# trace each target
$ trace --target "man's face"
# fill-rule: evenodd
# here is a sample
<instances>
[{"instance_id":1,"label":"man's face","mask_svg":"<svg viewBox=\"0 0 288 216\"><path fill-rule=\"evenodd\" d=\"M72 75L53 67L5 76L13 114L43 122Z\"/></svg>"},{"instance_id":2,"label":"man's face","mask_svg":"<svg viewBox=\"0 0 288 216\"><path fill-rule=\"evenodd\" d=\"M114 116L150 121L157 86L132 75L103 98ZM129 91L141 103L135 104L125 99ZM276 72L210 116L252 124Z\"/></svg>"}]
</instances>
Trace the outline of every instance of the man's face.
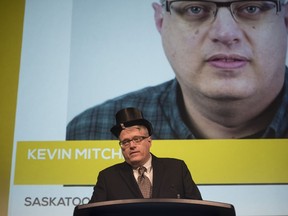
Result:
<instances>
[{"instance_id":1,"label":"man's face","mask_svg":"<svg viewBox=\"0 0 288 216\"><path fill-rule=\"evenodd\" d=\"M184 95L189 97L197 95L201 98L206 98L220 100L265 100L265 98L275 98L283 85L284 80L287 40L287 22L285 22L285 15L287 18L287 6L282 6L282 11L267 22L259 21L248 24L244 21L236 21L229 10L229 7L219 7L215 19L210 22L202 22L200 18L196 23L188 19L182 20L174 14L162 10L154 4L155 16L156 25L162 37L163 45L165 52L170 63L174 70ZM220 0L217 2L227 2Z\"/></svg>"},{"instance_id":2,"label":"man's face","mask_svg":"<svg viewBox=\"0 0 288 216\"><path fill-rule=\"evenodd\" d=\"M151 139L148 134L148 132L146 128L142 126L132 126L121 131L119 138L120 141L131 140L136 137L148 137L137 143L133 141L130 141L127 146L123 147L121 147L122 149L122 153L125 159L125 161L134 167L138 167L146 163L148 160L150 156Z\"/></svg>"}]
</instances>

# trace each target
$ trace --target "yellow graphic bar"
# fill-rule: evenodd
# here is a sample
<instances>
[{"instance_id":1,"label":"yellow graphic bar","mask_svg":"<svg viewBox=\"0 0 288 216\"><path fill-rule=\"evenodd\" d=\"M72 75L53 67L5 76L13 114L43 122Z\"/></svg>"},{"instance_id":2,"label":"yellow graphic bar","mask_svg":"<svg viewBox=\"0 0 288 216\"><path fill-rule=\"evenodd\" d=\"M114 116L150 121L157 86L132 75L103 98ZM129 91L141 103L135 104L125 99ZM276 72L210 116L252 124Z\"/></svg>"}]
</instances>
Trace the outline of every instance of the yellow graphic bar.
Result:
<instances>
[{"instance_id":1,"label":"yellow graphic bar","mask_svg":"<svg viewBox=\"0 0 288 216\"><path fill-rule=\"evenodd\" d=\"M191 172L194 181L199 184L288 184L288 139L258 139L248 140L153 140L151 152L158 157L172 157L184 160ZM18 142L14 184L21 185L94 185L99 171L111 165L124 161L122 154L117 141L48 141Z\"/></svg>"}]
</instances>

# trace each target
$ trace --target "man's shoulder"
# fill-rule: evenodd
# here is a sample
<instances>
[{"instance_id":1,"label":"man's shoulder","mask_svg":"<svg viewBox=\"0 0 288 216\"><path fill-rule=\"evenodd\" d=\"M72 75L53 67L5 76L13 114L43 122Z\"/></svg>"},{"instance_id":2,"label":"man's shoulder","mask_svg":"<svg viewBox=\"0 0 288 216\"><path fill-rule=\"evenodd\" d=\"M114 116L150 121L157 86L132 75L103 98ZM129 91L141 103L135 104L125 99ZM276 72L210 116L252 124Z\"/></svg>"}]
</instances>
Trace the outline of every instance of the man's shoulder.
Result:
<instances>
[{"instance_id":1,"label":"man's shoulder","mask_svg":"<svg viewBox=\"0 0 288 216\"><path fill-rule=\"evenodd\" d=\"M163 93L164 92L169 91L175 82L175 79L171 80L155 86L146 87L142 89L124 94L120 96L110 99L100 104L99 104L87 109L75 117L91 117L91 115L96 114L94 113L100 112L103 114L110 114L111 112L113 119L116 112L125 107L134 106L139 106L139 104L146 102L150 103L154 99L160 97Z\"/></svg>"},{"instance_id":2,"label":"man's shoulder","mask_svg":"<svg viewBox=\"0 0 288 216\"><path fill-rule=\"evenodd\" d=\"M169 91L174 91L173 89L177 81L174 79L158 85L144 88L137 91L132 92L125 94L121 96L110 99L103 103L92 107L87 109L72 119L67 126L66 137L67 140L100 139L115 139L110 132L110 128L115 124L115 114L120 110L127 107L138 107L144 113L145 117L149 119L151 115L154 115L154 113L160 113L156 109L161 109L161 105L163 100L164 95L170 95Z\"/></svg>"},{"instance_id":3,"label":"man's shoulder","mask_svg":"<svg viewBox=\"0 0 288 216\"><path fill-rule=\"evenodd\" d=\"M146 99L151 100L151 99L160 97L163 94L168 91L168 92L171 91L175 85L176 79L173 79L154 86L150 86L134 91L130 92L106 101L106 103L113 102L121 101L124 99L129 101L131 98L133 102L133 99L144 100Z\"/></svg>"},{"instance_id":4,"label":"man's shoulder","mask_svg":"<svg viewBox=\"0 0 288 216\"><path fill-rule=\"evenodd\" d=\"M156 163L160 163L172 165L170 164L181 165L185 164L185 162L183 160L176 158L160 157L153 156L154 159Z\"/></svg>"},{"instance_id":5,"label":"man's shoulder","mask_svg":"<svg viewBox=\"0 0 288 216\"><path fill-rule=\"evenodd\" d=\"M154 165L156 169L173 170L175 172L181 172L188 169L186 164L183 160L176 158L158 158L155 162L155 163L152 162L154 168Z\"/></svg>"},{"instance_id":6,"label":"man's shoulder","mask_svg":"<svg viewBox=\"0 0 288 216\"><path fill-rule=\"evenodd\" d=\"M113 174L113 175L119 172L119 171L124 169L128 167L126 166L130 166L124 162L120 163L118 163L105 168L99 172L103 175L108 175Z\"/></svg>"}]
</instances>

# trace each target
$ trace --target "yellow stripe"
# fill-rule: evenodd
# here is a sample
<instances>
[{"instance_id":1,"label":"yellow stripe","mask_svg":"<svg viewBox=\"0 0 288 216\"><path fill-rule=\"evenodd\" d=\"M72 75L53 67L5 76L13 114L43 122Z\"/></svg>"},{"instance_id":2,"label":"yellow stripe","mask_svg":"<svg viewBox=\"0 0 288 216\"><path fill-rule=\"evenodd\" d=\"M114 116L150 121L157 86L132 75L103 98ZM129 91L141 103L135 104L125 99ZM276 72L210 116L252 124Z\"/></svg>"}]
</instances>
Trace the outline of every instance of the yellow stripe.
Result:
<instances>
[{"instance_id":1,"label":"yellow stripe","mask_svg":"<svg viewBox=\"0 0 288 216\"><path fill-rule=\"evenodd\" d=\"M257 139L255 140L154 140L151 150L157 157L174 157L184 160L188 166L192 174L193 178L197 184L288 184L288 174L287 170L288 160L288 139L270 140L263 140ZM15 184L33 184L86 185L94 185L99 171L109 166L124 161L116 141L63 141L61 142L22 142L18 143L15 179Z\"/></svg>"},{"instance_id":2,"label":"yellow stripe","mask_svg":"<svg viewBox=\"0 0 288 216\"><path fill-rule=\"evenodd\" d=\"M1 100L0 113L0 129L1 133L0 138L1 147L0 154L0 189L1 193L0 200L0 215L7 215L8 209L8 200L10 180L11 159L12 155L13 140L15 116L17 95L18 81L20 61L22 34L24 12L25 0L1 0L0 5L0 45L1 43L0 52L0 66L1 70L0 75L0 96Z\"/></svg>"}]
</instances>

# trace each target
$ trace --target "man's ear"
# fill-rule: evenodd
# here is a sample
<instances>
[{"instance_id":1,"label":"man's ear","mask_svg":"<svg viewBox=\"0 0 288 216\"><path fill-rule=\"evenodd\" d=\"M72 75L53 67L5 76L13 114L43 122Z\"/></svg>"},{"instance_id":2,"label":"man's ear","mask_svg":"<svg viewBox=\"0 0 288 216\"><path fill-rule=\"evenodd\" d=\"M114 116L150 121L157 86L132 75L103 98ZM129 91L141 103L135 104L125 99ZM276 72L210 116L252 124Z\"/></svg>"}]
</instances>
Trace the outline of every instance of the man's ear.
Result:
<instances>
[{"instance_id":1,"label":"man's ear","mask_svg":"<svg viewBox=\"0 0 288 216\"><path fill-rule=\"evenodd\" d=\"M161 34L162 29L163 17L163 9L161 5L157 3L154 2L152 5L152 6L154 10L154 19L156 27L159 33Z\"/></svg>"}]
</instances>

